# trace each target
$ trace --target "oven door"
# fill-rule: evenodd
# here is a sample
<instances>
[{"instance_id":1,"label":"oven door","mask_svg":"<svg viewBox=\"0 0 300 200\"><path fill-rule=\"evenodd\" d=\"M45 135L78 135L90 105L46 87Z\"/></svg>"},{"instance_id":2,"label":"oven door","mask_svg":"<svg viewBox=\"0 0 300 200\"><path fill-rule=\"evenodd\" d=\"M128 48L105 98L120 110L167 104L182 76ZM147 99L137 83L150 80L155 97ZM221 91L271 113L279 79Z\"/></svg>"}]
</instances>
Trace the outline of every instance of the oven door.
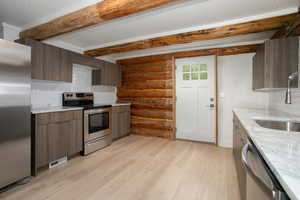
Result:
<instances>
[{"instance_id":1,"label":"oven door","mask_svg":"<svg viewBox=\"0 0 300 200\"><path fill-rule=\"evenodd\" d=\"M84 113L84 141L86 142L103 137L104 136L112 133L111 128L111 108L106 108L104 109L99 109L85 110Z\"/></svg>"}]
</instances>

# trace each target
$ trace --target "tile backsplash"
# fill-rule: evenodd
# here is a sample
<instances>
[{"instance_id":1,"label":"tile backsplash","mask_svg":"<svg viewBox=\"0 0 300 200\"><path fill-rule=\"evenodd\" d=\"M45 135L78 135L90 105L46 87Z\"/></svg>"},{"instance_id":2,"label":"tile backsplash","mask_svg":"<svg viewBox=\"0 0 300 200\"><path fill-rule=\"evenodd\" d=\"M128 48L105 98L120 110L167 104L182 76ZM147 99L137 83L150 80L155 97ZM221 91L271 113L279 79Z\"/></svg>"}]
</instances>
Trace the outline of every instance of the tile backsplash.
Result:
<instances>
[{"instance_id":1,"label":"tile backsplash","mask_svg":"<svg viewBox=\"0 0 300 200\"><path fill-rule=\"evenodd\" d=\"M91 84L92 72L92 68L86 66L74 64L73 67L73 75L72 79L73 79L72 83L68 83L48 81L32 80L31 99L31 103L34 108L38 107L51 106L58 106L62 105L62 92L93 92L95 99L95 103L112 103L116 102L116 88L111 86L92 86Z\"/></svg>"},{"instance_id":2,"label":"tile backsplash","mask_svg":"<svg viewBox=\"0 0 300 200\"><path fill-rule=\"evenodd\" d=\"M281 90L273 91L269 93L269 108L272 109L278 110L291 114L296 115L300 117L300 89L292 89L292 104L285 104L285 94L286 90Z\"/></svg>"}]
</instances>

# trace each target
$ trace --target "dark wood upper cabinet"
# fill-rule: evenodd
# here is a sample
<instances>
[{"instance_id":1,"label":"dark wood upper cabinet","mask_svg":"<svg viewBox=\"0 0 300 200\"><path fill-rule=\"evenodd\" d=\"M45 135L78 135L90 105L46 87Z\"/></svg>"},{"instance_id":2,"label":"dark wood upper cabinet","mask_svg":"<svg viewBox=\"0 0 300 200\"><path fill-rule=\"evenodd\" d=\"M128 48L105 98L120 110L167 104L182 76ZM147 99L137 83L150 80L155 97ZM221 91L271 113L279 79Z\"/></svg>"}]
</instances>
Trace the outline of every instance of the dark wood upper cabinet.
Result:
<instances>
[{"instance_id":1,"label":"dark wood upper cabinet","mask_svg":"<svg viewBox=\"0 0 300 200\"><path fill-rule=\"evenodd\" d=\"M60 79L66 82L72 82L72 72L73 67L72 58L71 52L67 50L61 49L60 54L61 59L60 66Z\"/></svg>"},{"instance_id":2,"label":"dark wood upper cabinet","mask_svg":"<svg viewBox=\"0 0 300 200\"><path fill-rule=\"evenodd\" d=\"M92 81L92 85L101 85L116 86L120 86L121 84L121 73L120 66L116 64L108 62L104 62L101 68L93 70Z\"/></svg>"},{"instance_id":3,"label":"dark wood upper cabinet","mask_svg":"<svg viewBox=\"0 0 300 200\"><path fill-rule=\"evenodd\" d=\"M103 81L102 76L102 69L96 69L98 70L93 70L92 73L92 85L96 86L97 85L102 85L102 79Z\"/></svg>"},{"instance_id":4,"label":"dark wood upper cabinet","mask_svg":"<svg viewBox=\"0 0 300 200\"><path fill-rule=\"evenodd\" d=\"M57 81L68 82L72 82L72 57L70 51L49 45L38 41L27 39L22 39L15 41L17 42L26 45L30 46L32 49L31 61L32 63L32 79L42 80Z\"/></svg>"},{"instance_id":5,"label":"dark wood upper cabinet","mask_svg":"<svg viewBox=\"0 0 300 200\"><path fill-rule=\"evenodd\" d=\"M42 80L56 81L60 81L60 50L59 48L44 44L44 61L43 65L44 71L44 76Z\"/></svg>"},{"instance_id":6,"label":"dark wood upper cabinet","mask_svg":"<svg viewBox=\"0 0 300 200\"><path fill-rule=\"evenodd\" d=\"M121 86L121 77L120 66L116 64L101 60L88 56L63 49L33 40L29 39L20 39L15 42L17 42L26 45L31 46L32 50L32 78L39 80L57 81L68 82L72 82L72 72L73 64L78 64L88 66L94 68L92 78L92 85L98 85Z\"/></svg>"},{"instance_id":7,"label":"dark wood upper cabinet","mask_svg":"<svg viewBox=\"0 0 300 200\"><path fill-rule=\"evenodd\" d=\"M288 76L292 73L298 71L299 59L299 37L292 37L288 38L271 40L266 41L264 45L259 49L253 59L253 90L262 90L277 88L286 88ZM298 80L294 80L291 87L298 88Z\"/></svg>"}]
</instances>

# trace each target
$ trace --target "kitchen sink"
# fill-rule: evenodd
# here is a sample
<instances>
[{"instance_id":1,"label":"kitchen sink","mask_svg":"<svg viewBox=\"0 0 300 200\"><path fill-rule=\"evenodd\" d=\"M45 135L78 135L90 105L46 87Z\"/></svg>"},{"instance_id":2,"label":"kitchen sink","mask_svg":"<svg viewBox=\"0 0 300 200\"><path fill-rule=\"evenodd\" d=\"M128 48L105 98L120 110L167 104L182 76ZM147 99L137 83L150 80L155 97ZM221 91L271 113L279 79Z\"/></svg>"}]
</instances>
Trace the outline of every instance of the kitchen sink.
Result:
<instances>
[{"instance_id":1,"label":"kitchen sink","mask_svg":"<svg viewBox=\"0 0 300 200\"><path fill-rule=\"evenodd\" d=\"M255 120L256 123L260 126L264 128L279 130L285 131L300 132L300 122L292 121L283 121L265 120Z\"/></svg>"}]
</instances>

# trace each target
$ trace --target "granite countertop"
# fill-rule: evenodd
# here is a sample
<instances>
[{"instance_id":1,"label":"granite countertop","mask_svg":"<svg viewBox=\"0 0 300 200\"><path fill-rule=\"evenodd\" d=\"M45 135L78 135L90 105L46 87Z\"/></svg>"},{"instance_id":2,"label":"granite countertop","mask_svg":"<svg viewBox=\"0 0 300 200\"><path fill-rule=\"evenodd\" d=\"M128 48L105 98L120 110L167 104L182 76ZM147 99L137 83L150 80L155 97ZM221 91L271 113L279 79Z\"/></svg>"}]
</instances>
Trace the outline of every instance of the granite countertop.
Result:
<instances>
[{"instance_id":1,"label":"granite countertop","mask_svg":"<svg viewBox=\"0 0 300 200\"><path fill-rule=\"evenodd\" d=\"M127 106L132 104L130 103L114 103L110 105L114 106Z\"/></svg>"},{"instance_id":2,"label":"granite countertop","mask_svg":"<svg viewBox=\"0 0 300 200\"><path fill-rule=\"evenodd\" d=\"M84 108L80 107L74 107L58 106L47 106L49 107L45 107L33 108L31 109L31 113L33 114L37 114L53 112L61 112L66 111L81 110Z\"/></svg>"},{"instance_id":3,"label":"granite countertop","mask_svg":"<svg viewBox=\"0 0 300 200\"><path fill-rule=\"evenodd\" d=\"M300 133L275 130L263 128L256 124L255 119L276 120L291 120L300 121L299 117L291 115L281 112L272 110L254 109L234 109L233 113L234 112L240 121L242 125L246 130L249 136L252 140L270 168L281 184L284 189L292 200L300 200Z\"/></svg>"}]
</instances>

